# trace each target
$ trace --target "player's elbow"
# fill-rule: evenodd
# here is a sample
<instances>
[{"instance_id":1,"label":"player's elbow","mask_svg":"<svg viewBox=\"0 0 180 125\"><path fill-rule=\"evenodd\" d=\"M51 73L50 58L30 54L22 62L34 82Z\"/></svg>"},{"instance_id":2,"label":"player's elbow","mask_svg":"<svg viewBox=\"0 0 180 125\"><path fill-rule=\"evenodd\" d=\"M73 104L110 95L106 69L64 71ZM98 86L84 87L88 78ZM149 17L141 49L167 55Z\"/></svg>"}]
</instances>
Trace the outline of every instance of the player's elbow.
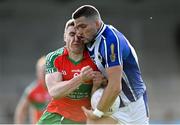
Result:
<instances>
[{"instance_id":1,"label":"player's elbow","mask_svg":"<svg viewBox=\"0 0 180 125\"><path fill-rule=\"evenodd\" d=\"M50 82L46 81L48 92L50 96L54 99L60 98L59 97L59 93L57 88L56 83L52 82L53 81Z\"/></svg>"}]
</instances>

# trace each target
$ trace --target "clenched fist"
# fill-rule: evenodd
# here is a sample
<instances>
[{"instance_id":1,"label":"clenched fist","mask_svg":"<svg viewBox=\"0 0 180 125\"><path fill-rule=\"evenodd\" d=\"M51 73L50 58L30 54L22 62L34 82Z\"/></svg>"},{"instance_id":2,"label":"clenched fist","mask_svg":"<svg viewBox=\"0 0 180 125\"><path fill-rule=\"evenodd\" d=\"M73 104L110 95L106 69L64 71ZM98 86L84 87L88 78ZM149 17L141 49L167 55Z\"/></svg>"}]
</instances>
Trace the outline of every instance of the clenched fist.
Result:
<instances>
[{"instance_id":1,"label":"clenched fist","mask_svg":"<svg viewBox=\"0 0 180 125\"><path fill-rule=\"evenodd\" d=\"M81 71L80 75L83 83L88 83L93 80L94 76L94 73L92 72L94 72L92 68L90 66L86 66L82 68Z\"/></svg>"}]
</instances>

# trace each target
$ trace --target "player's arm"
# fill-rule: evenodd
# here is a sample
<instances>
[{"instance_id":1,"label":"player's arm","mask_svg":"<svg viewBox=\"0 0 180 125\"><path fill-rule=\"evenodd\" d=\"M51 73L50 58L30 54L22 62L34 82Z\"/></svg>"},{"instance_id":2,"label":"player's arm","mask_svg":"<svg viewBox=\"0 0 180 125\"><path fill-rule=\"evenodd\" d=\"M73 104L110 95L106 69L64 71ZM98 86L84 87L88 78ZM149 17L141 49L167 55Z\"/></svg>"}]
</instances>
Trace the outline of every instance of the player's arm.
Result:
<instances>
[{"instance_id":1,"label":"player's arm","mask_svg":"<svg viewBox=\"0 0 180 125\"><path fill-rule=\"evenodd\" d=\"M29 108L30 103L27 97L24 96L23 98L22 96L18 104L17 105L15 112L14 121L15 124L25 124L26 119L27 119Z\"/></svg>"},{"instance_id":2,"label":"player's arm","mask_svg":"<svg viewBox=\"0 0 180 125\"><path fill-rule=\"evenodd\" d=\"M79 75L75 77L70 80L67 81L63 81L62 77L62 73L59 72L55 72L46 74L45 78L48 90L50 94L53 98L59 98L64 97L73 91L81 85L81 84L86 82L87 81L92 79L93 72L92 68L91 68L88 66L84 67L83 67L81 71L80 75Z\"/></svg>"},{"instance_id":3,"label":"player's arm","mask_svg":"<svg viewBox=\"0 0 180 125\"><path fill-rule=\"evenodd\" d=\"M123 61L122 56L124 53L124 56L128 54L128 51L126 51L125 45L127 42L127 38L126 40L122 33L120 36L119 34L119 39L116 37L112 37L112 38L109 42L103 43L107 45L104 45L105 49L104 54L102 54L103 57L106 61L106 71L108 79L108 83L107 86L104 91L101 99L99 103L98 104L97 109L98 109L103 112L109 111L108 110L109 108L113 103L117 97L120 93L122 89L122 81L123 65Z\"/></svg>"},{"instance_id":4,"label":"player's arm","mask_svg":"<svg viewBox=\"0 0 180 125\"><path fill-rule=\"evenodd\" d=\"M62 81L62 73L58 72L53 72L55 73L46 74L46 77L45 77L48 90L50 95L54 98L59 98L64 97L71 92L77 88L81 83L81 78L82 77L78 76L70 80L66 81Z\"/></svg>"},{"instance_id":5,"label":"player's arm","mask_svg":"<svg viewBox=\"0 0 180 125\"><path fill-rule=\"evenodd\" d=\"M106 69L106 71L108 78L108 82L107 86L104 91L101 99L97 107L97 109L98 109L103 112L109 111L108 110L109 108L113 103L121 91L122 87L121 83L122 71L122 67L120 66L113 66L115 67L110 67Z\"/></svg>"}]
</instances>

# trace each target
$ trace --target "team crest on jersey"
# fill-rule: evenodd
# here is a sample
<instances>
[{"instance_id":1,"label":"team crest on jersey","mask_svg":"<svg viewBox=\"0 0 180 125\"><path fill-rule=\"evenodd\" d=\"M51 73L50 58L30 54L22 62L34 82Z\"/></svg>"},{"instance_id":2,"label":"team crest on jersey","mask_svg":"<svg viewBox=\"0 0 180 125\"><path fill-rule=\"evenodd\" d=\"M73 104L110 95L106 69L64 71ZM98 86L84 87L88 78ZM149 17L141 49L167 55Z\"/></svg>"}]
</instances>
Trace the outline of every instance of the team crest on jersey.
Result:
<instances>
[{"instance_id":1,"label":"team crest on jersey","mask_svg":"<svg viewBox=\"0 0 180 125\"><path fill-rule=\"evenodd\" d=\"M116 56L114 50L114 44L111 44L110 49L111 47L111 53L110 58L111 62L115 62Z\"/></svg>"}]
</instances>

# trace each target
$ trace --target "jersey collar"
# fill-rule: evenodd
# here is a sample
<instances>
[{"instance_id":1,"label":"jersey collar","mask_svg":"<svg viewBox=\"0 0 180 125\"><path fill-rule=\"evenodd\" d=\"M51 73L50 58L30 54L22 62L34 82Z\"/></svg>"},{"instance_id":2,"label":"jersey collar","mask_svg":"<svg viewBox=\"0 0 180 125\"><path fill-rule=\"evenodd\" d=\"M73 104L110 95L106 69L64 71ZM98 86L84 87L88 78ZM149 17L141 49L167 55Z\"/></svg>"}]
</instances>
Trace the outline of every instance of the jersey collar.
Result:
<instances>
[{"instance_id":1,"label":"jersey collar","mask_svg":"<svg viewBox=\"0 0 180 125\"><path fill-rule=\"evenodd\" d=\"M83 55L83 59L90 57L89 56L89 54L87 50L85 49L87 48L84 48ZM67 56L69 55L69 53L66 47L64 47L64 55Z\"/></svg>"},{"instance_id":2,"label":"jersey collar","mask_svg":"<svg viewBox=\"0 0 180 125\"><path fill-rule=\"evenodd\" d=\"M66 47L64 47L64 55L68 55L68 51Z\"/></svg>"},{"instance_id":3,"label":"jersey collar","mask_svg":"<svg viewBox=\"0 0 180 125\"><path fill-rule=\"evenodd\" d=\"M106 27L106 25L102 22L101 26L96 35L95 40L97 40L101 35L104 31Z\"/></svg>"}]
</instances>

